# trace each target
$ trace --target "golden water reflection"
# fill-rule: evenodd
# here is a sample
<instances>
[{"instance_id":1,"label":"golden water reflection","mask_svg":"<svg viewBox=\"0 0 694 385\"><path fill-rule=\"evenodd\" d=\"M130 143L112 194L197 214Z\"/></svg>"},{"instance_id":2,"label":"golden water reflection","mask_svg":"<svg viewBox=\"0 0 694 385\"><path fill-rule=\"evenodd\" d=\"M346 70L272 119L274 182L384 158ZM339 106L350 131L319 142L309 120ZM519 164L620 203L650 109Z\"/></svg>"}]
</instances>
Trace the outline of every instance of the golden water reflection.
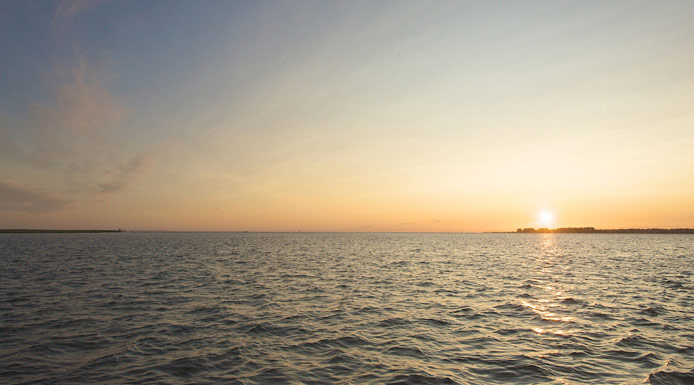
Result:
<instances>
[{"instance_id":1,"label":"golden water reflection","mask_svg":"<svg viewBox=\"0 0 694 385\"><path fill-rule=\"evenodd\" d=\"M572 299L565 294L567 290L574 289L565 284L564 276L570 268L564 261L564 255L557 241L557 234L542 234L538 241L540 250L533 262L533 273L528 286L530 297L522 300L521 305L539 316L541 325L534 324L529 328L538 334L548 334L566 336L575 334L577 329L567 329L562 327L576 322L571 310L563 301Z\"/></svg>"}]
</instances>

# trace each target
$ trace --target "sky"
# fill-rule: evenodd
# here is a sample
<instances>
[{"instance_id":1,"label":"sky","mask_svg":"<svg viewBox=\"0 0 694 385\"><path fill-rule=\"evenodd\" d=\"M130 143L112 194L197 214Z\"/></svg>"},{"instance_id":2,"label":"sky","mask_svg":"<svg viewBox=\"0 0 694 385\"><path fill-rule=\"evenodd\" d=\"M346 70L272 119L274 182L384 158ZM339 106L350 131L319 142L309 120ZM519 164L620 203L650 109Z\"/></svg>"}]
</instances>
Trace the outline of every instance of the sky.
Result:
<instances>
[{"instance_id":1,"label":"sky","mask_svg":"<svg viewBox=\"0 0 694 385\"><path fill-rule=\"evenodd\" d=\"M7 1L0 4L0 228L244 231L512 231L519 227L592 226L599 228L648 227L694 227L694 25L693 1L494 1L84 1Z\"/></svg>"}]
</instances>

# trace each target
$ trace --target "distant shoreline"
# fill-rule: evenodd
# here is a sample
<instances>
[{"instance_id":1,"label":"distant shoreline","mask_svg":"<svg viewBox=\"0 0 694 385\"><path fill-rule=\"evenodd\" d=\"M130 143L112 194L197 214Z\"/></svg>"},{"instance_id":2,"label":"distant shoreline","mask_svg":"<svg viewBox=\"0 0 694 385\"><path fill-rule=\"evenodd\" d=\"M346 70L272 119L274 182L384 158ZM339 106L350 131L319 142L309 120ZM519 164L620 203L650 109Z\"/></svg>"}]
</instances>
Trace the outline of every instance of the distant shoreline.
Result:
<instances>
[{"instance_id":1,"label":"distant shoreline","mask_svg":"<svg viewBox=\"0 0 694 385\"><path fill-rule=\"evenodd\" d=\"M567 228L558 228L554 229L544 228L518 228L514 233L596 233L619 234L694 234L694 229L690 228L677 228L673 229L651 228L642 229L640 228L616 229L596 229L593 227L569 227Z\"/></svg>"},{"instance_id":2,"label":"distant shoreline","mask_svg":"<svg viewBox=\"0 0 694 385\"><path fill-rule=\"evenodd\" d=\"M670 229L652 228L642 229L638 228L620 229L597 229L590 227L582 227L580 228L558 228L554 229L544 228L520 228L514 231L460 232L430 232L426 231L416 232L393 232L389 231L369 232L335 231L309 231L304 233L409 233L454 234L532 234L555 233L600 234L694 234L694 228L680 228ZM123 229L107 229L105 230L93 229L71 230L61 229L0 229L0 234L43 233L115 233L127 232ZM296 233L296 231L202 231L180 230L134 230L128 232L145 233Z\"/></svg>"},{"instance_id":3,"label":"distant shoreline","mask_svg":"<svg viewBox=\"0 0 694 385\"><path fill-rule=\"evenodd\" d=\"M36 229L0 229L0 233L113 233L124 232L126 231L121 229L113 230L60 230Z\"/></svg>"}]
</instances>

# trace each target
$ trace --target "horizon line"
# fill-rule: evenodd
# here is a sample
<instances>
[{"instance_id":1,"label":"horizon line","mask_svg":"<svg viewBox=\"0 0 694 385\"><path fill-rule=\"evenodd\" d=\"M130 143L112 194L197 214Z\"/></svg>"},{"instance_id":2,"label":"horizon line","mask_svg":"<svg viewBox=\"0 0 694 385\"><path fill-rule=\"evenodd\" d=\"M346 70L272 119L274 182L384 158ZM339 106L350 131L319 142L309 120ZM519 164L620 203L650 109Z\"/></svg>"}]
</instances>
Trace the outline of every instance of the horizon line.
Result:
<instances>
[{"instance_id":1,"label":"horizon line","mask_svg":"<svg viewBox=\"0 0 694 385\"><path fill-rule=\"evenodd\" d=\"M587 226L580 227L561 227L517 228L516 230L496 231L402 231L394 230L374 231L352 230L244 230L168 230L146 229L127 229L123 228L113 229L68 229L46 228L6 228L0 229L0 233L111 233L126 232L149 233L367 233L401 233L460 234L524 234L533 233L542 234L547 233L551 234L558 233L554 230L565 229L583 229L590 228L597 232L609 231L642 230L664 230L668 231L681 230L685 230L694 231L694 228L688 227L645 227L611 228L599 229ZM549 230L546 232L527 232L517 231L522 229L543 230Z\"/></svg>"}]
</instances>

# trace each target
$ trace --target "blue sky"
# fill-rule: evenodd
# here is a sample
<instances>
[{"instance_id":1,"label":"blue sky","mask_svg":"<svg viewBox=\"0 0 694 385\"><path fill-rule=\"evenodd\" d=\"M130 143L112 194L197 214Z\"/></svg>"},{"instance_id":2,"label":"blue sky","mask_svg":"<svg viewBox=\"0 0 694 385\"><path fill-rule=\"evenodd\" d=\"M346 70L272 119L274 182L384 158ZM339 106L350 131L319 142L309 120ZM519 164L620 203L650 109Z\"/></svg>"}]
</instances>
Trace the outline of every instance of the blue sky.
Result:
<instances>
[{"instance_id":1,"label":"blue sky","mask_svg":"<svg viewBox=\"0 0 694 385\"><path fill-rule=\"evenodd\" d=\"M553 210L560 225L631 226L694 226L693 131L694 6L689 2L370 2L74 1L11 1L0 4L0 198L0 227L125 227L139 229L263 230L411 230L444 231L499 230L532 224L538 210Z\"/></svg>"}]
</instances>

